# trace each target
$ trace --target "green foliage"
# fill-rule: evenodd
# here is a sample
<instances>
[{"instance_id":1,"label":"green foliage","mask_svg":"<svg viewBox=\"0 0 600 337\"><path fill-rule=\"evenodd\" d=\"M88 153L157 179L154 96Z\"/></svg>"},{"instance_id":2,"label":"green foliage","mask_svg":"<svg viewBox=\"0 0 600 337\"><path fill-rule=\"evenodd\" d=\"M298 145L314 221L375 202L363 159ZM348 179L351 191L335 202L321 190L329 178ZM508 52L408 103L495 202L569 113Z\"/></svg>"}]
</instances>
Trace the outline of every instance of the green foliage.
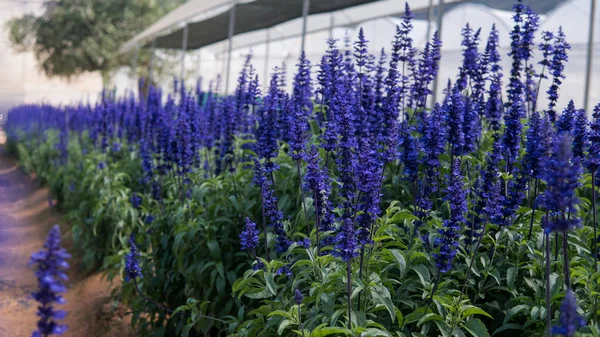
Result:
<instances>
[{"instance_id":1,"label":"green foliage","mask_svg":"<svg viewBox=\"0 0 600 337\"><path fill-rule=\"evenodd\" d=\"M86 72L101 71L106 82L111 70L123 65L127 65L130 58L119 54L120 46L184 0L124 0L120 1L110 0L59 0L46 2L44 12L38 16L28 14L8 22L9 39L17 50L32 50L42 70L49 76L57 76L69 78ZM142 52L139 56L140 69L144 69L150 59L150 52Z\"/></svg>"},{"instance_id":2,"label":"green foliage","mask_svg":"<svg viewBox=\"0 0 600 337\"><path fill-rule=\"evenodd\" d=\"M251 183L254 174L250 163L240 165L237 169L218 176L209 177L207 172L200 170L189 176L190 198L184 198L180 177L171 175L162 177L158 183L163 191L161 200L152 199L149 187L139 183L142 172L139 153L128 144L123 144L117 152L111 145L107 153L103 153L94 147L87 135L71 136L68 149L69 153L67 162L60 162L60 153L57 148L58 137L54 130L35 136L22 134L16 139L11 139L8 146L18 155L22 169L36 174L40 182L48 185L54 198L58 199L58 207L66 212L72 226L75 253L81 260L81 266L87 273L100 268L111 279L123 274L124 255L129 252L128 239L134 233L143 256L141 263L145 278L137 280L146 296L175 309L185 303L180 309L181 313L168 318L165 312L139 297L131 283L124 283L117 299L134 309L132 323L149 336L172 336L187 331L192 337L201 332L208 333L226 329L220 321L202 319L189 321L195 309L213 317L230 317L232 321L238 320L234 316L241 308L242 303L230 294L234 282L248 267L248 255L239 251L239 235L245 216L255 217L260 213L258 191ZM235 156L245 156L249 153L241 148L246 141L238 139ZM129 200L134 193L142 197L142 204L137 210ZM282 207L296 208L298 199L282 199ZM292 181L287 187L292 189L296 186ZM151 222L146 221L150 215L155 219ZM195 303L201 303L201 308L194 307Z\"/></svg>"},{"instance_id":3,"label":"green foliage","mask_svg":"<svg viewBox=\"0 0 600 337\"><path fill-rule=\"evenodd\" d=\"M547 316L545 297L545 252L540 213L521 205L512 227L489 226L476 255L471 248L462 244L452 270L441 276L437 286L438 271L433 260L431 248L448 213L448 203L436 196L434 210L419 227L413 212L409 184L402 179L399 165L388 165L383 184L384 210L373 226L373 244L364 245L359 257L351 260L351 278L347 277L347 263L331 255L318 256L315 245L305 249L295 244L284 254L266 256L262 246L265 240L273 248L275 237L261 231L261 244L257 253L265 268L250 269L256 259L240 249L238 238L245 217L261 221L261 200L257 186L252 185L253 171L251 162L241 162L233 169L216 176L199 168L189 175L190 182L186 185L175 175L163 175L156 181L163 191L160 200L153 199L148 186L140 184L141 166L138 150L124 143L118 152L103 153L93 147L86 136L70 138L68 162L60 164L56 133L49 132L39 137L22 137L8 147L17 151L23 169L36 173L41 181L47 183L62 208L69 211L77 250L88 270L101 266L111 279L121 273L129 235L135 234L142 256L141 263L144 277L138 280L142 290L147 296L177 311L171 316L138 296L130 283L124 284L117 298L132 308L133 322L145 336L175 336L226 335L234 337L257 336L416 336L544 336ZM589 326L581 329L581 336L598 336L597 317L599 313L600 272L595 272L590 252L592 228L585 226L569 234L569 253L573 288ZM280 168L273 176L280 209L288 218L284 224L291 240L307 237L316 242L312 198L305 199L309 219L305 219L299 188L298 172L284 145L276 161ZM559 317L560 304L565 294L562 258L555 259L554 237L552 237L551 304L553 321ZM579 207L579 215L589 214L590 177L586 175L578 192L582 201ZM473 166L481 162L491 145L485 138L479 150L463 160ZM254 154L243 145L250 141L236 138L235 158L247 158ZM129 199L135 191L142 197L142 205L135 210ZM347 292L349 281L351 286L351 317L349 326ZM299 306L293 296L297 288L305 297ZM532 218L534 222L533 239L525 241ZM443 157L442 175L448 172L449 158ZM291 267L291 277L279 272L283 266ZM474 184L465 173L467 186ZM107 165L102 170L98 166L100 161ZM225 323L205 317L221 318Z\"/></svg>"}]
</instances>

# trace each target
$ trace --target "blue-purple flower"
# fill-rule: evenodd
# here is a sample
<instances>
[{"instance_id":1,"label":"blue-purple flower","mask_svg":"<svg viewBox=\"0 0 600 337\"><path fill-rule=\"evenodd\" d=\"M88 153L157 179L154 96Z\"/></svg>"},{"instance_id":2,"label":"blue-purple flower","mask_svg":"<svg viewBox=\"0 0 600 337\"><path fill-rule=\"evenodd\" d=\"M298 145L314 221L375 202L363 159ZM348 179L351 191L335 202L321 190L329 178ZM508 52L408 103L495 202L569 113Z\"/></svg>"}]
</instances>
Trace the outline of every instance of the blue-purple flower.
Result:
<instances>
[{"instance_id":1,"label":"blue-purple flower","mask_svg":"<svg viewBox=\"0 0 600 337\"><path fill-rule=\"evenodd\" d=\"M125 259L125 281L128 282L138 277L142 277L142 272L141 268L139 264L139 258L141 255L139 252L133 235L131 235L129 241L130 249L129 253L126 254Z\"/></svg>"},{"instance_id":2,"label":"blue-purple flower","mask_svg":"<svg viewBox=\"0 0 600 337\"><path fill-rule=\"evenodd\" d=\"M572 229L580 227L581 223L577 216L576 208L575 207L579 200L575 193L580 173L578 165L572 163L571 142L570 136L565 133L560 137L558 142L555 147L553 156L547 160L546 165L547 169L544 175L544 179L547 185L547 189L544 196L545 207L552 213L557 215L550 220L546 231L567 232Z\"/></svg>"},{"instance_id":3,"label":"blue-purple flower","mask_svg":"<svg viewBox=\"0 0 600 337\"><path fill-rule=\"evenodd\" d=\"M588 121L586 111L581 109L576 112L575 122L572 134L573 137L572 142L573 158L579 161L583 160L587 151L589 145L588 142Z\"/></svg>"},{"instance_id":4,"label":"blue-purple flower","mask_svg":"<svg viewBox=\"0 0 600 337\"><path fill-rule=\"evenodd\" d=\"M552 333L562 335L568 337L574 337L579 328L587 325L584 319L578 312L577 300L574 292L570 289L568 289L562 303L560 310L561 314L560 319L560 324L552 327Z\"/></svg>"},{"instance_id":5,"label":"blue-purple flower","mask_svg":"<svg viewBox=\"0 0 600 337\"><path fill-rule=\"evenodd\" d=\"M450 210L449 218L444 220L443 227L438 230L439 234L434 243L434 251L433 256L440 273L445 273L452 269L452 263L458 252L459 239L463 230L463 227L466 221L465 216L467 211L466 196L466 191L463 185L462 176L460 172L460 160L455 158L452 168L452 172L449 178L449 184L446 192Z\"/></svg>"},{"instance_id":6,"label":"blue-purple flower","mask_svg":"<svg viewBox=\"0 0 600 337\"><path fill-rule=\"evenodd\" d=\"M587 158L584 163L589 172L592 173L596 172L600 166L600 103L594 107L592 116L592 120L590 124L589 137L589 143L590 145Z\"/></svg>"},{"instance_id":7,"label":"blue-purple flower","mask_svg":"<svg viewBox=\"0 0 600 337\"><path fill-rule=\"evenodd\" d=\"M294 294L294 299L296 304L299 305L301 304L303 300L303 296L300 290L299 289L295 289Z\"/></svg>"},{"instance_id":8,"label":"blue-purple flower","mask_svg":"<svg viewBox=\"0 0 600 337\"><path fill-rule=\"evenodd\" d=\"M281 267L276 270L276 275L284 275L288 277L290 277L294 274L293 273L289 264L288 264Z\"/></svg>"},{"instance_id":9,"label":"blue-purple flower","mask_svg":"<svg viewBox=\"0 0 600 337\"><path fill-rule=\"evenodd\" d=\"M446 100L442 108L446 116L446 120L448 141L452 147L452 150L455 154L460 155L465 144L464 133L464 128L465 106L464 97L461 95L459 86L455 85L452 89L450 99Z\"/></svg>"},{"instance_id":10,"label":"blue-purple flower","mask_svg":"<svg viewBox=\"0 0 600 337\"><path fill-rule=\"evenodd\" d=\"M575 125L576 115L576 111L573 100L570 100L567 106L564 110L562 114L558 119L555 124L557 133L559 135L563 133L567 133L569 134L572 132Z\"/></svg>"},{"instance_id":11,"label":"blue-purple flower","mask_svg":"<svg viewBox=\"0 0 600 337\"><path fill-rule=\"evenodd\" d=\"M472 79L477 76L476 74L480 71L479 66L480 68L478 46L480 28L474 33L468 22L462 30L463 39L461 43L462 47L463 63L459 70L459 77L456 83L460 91L464 90L467 86L469 78Z\"/></svg>"},{"instance_id":12,"label":"blue-purple flower","mask_svg":"<svg viewBox=\"0 0 600 337\"><path fill-rule=\"evenodd\" d=\"M567 51L572 47L566 42L566 38L560 26L555 38L553 49L553 56L549 66L549 69L553 79L552 83L547 92L549 103L547 112L552 122L556 122L556 114L555 107L559 96L558 91L561 84L565 77L564 72L565 63L568 61L568 56Z\"/></svg>"},{"instance_id":13,"label":"blue-purple flower","mask_svg":"<svg viewBox=\"0 0 600 337\"><path fill-rule=\"evenodd\" d=\"M255 170L254 183L260 187L264 213L268 222L277 236L275 248L276 248L277 252L285 252L292 243L288 238L284 226L282 213L278 208L278 200L272 186L271 180L267 178L265 167L261 164L259 160L255 158Z\"/></svg>"},{"instance_id":14,"label":"blue-purple flower","mask_svg":"<svg viewBox=\"0 0 600 337\"><path fill-rule=\"evenodd\" d=\"M240 244L242 250L247 250L254 251L258 247L259 239L259 232L256 228L256 224L246 217L244 229L240 235Z\"/></svg>"},{"instance_id":15,"label":"blue-purple flower","mask_svg":"<svg viewBox=\"0 0 600 337\"><path fill-rule=\"evenodd\" d=\"M544 147L545 143L543 140L542 119L540 113L536 111L533 113L529 123L529 128L526 134L526 140L525 144L526 148L526 153L523 159L524 173L532 178L536 179L541 178L545 158L547 151Z\"/></svg>"},{"instance_id":16,"label":"blue-purple flower","mask_svg":"<svg viewBox=\"0 0 600 337\"><path fill-rule=\"evenodd\" d=\"M130 196L130 201L134 209L139 209L142 203L142 199L137 193L133 193L131 197Z\"/></svg>"},{"instance_id":17,"label":"blue-purple flower","mask_svg":"<svg viewBox=\"0 0 600 337\"><path fill-rule=\"evenodd\" d=\"M32 293L32 297L39 303L37 314L39 318L36 329L31 336L38 337L44 337L52 335L61 335L67 330L67 326L56 322L65 318L67 314L64 310L56 310L54 306L57 304L64 304L65 301L61 294L67 290L64 284L68 279L65 271L69 266L67 262L70 256L65 249L60 246L60 226L54 225L51 229L46 239L43 249L33 254L28 265L36 265L36 270L35 274L38 281L38 289Z\"/></svg>"}]
</instances>

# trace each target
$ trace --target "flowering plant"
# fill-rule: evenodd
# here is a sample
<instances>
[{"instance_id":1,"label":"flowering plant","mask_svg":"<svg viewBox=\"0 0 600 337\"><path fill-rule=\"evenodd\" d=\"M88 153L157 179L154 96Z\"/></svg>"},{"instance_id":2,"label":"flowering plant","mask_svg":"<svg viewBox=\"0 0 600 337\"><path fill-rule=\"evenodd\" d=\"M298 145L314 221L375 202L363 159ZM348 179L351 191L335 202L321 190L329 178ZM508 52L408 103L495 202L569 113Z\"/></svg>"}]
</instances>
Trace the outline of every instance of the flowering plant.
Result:
<instances>
[{"instance_id":1,"label":"flowering plant","mask_svg":"<svg viewBox=\"0 0 600 337\"><path fill-rule=\"evenodd\" d=\"M172 93L151 87L147 95L119 97L104 93L97 105L61 109L44 106L25 106L13 109L6 120L9 139L27 168L41 173L79 224L74 233L85 241L97 267L100 260L111 278L121 273L134 281L124 284L119 299L133 307L133 324L158 335L301 336L353 335L358 336L534 336L585 333L599 336L596 203L599 109L595 109L592 120L571 101L561 113L557 107L569 46L562 30L541 33L542 43L537 47L534 41L540 18L520 1L516 1L510 37L510 70L500 67L499 32L494 26L487 38L468 24L463 30L463 60L455 80L449 81L439 102L432 102L433 86L442 62L440 37L435 32L422 50L415 49L411 35L413 15L407 5L388 54L370 55L368 38L361 29L355 42L340 50L339 41L330 39L324 56L316 66L301 54L291 93L286 92L287 67L276 68L267 86L261 89L249 57L242 70L233 96L219 96L220 80L190 91L184 82L174 81ZM539 93L548 95L548 106L540 106ZM536 47L542 53L540 64L533 63Z\"/></svg>"}]
</instances>

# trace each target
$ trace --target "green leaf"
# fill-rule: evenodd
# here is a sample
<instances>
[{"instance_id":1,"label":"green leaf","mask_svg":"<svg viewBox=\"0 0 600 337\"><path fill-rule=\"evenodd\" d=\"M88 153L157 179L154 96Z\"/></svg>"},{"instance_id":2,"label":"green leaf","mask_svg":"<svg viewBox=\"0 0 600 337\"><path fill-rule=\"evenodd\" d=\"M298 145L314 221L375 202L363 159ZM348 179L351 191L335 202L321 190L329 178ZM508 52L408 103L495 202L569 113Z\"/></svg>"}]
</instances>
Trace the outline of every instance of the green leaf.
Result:
<instances>
[{"instance_id":1,"label":"green leaf","mask_svg":"<svg viewBox=\"0 0 600 337\"><path fill-rule=\"evenodd\" d=\"M274 274L269 272L266 272L264 275L265 283L266 281L267 289L274 295L278 294L277 293L277 288L274 279Z\"/></svg>"},{"instance_id":2,"label":"green leaf","mask_svg":"<svg viewBox=\"0 0 600 337\"><path fill-rule=\"evenodd\" d=\"M207 242L207 245L211 254L213 259L217 260L221 260L222 257L220 248L218 243L216 240L212 240Z\"/></svg>"},{"instance_id":3,"label":"green leaf","mask_svg":"<svg viewBox=\"0 0 600 337\"><path fill-rule=\"evenodd\" d=\"M379 330L381 329L372 328L368 328L359 335L362 337L391 337L393 336L389 333L385 331Z\"/></svg>"},{"instance_id":4,"label":"green leaf","mask_svg":"<svg viewBox=\"0 0 600 337\"><path fill-rule=\"evenodd\" d=\"M462 312L463 318L467 318L474 315L478 314L486 316L493 319L493 317L485 311L479 307L469 306L469 307L463 310Z\"/></svg>"},{"instance_id":5,"label":"green leaf","mask_svg":"<svg viewBox=\"0 0 600 337\"><path fill-rule=\"evenodd\" d=\"M424 323L431 321L443 321L443 318L439 315L434 313L430 313L425 315L418 321L417 326L421 326Z\"/></svg>"},{"instance_id":6,"label":"green leaf","mask_svg":"<svg viewBox=\"0 0 600 337\"><path fill-rule=\"evenodd\" d=\"M502 284L501 283L500 275L497 269L494 269L488 274L493 277L498 285Z\"/></svg>"},{"instance_id":7,"label":"green leaf","mask_svg":"<svg viewBox=\"0 0 600 337\"><path fill-rule=\"evenodd\" d=\"M528 309L529 307L528 305L520 304L522 305L518 305L510 309L506 315L503 321L503 325L504 325L515 315L521 311L524 310Z\"/></svg>"},{"instance_id":8,"label":"green leaf","mask_svg":"<svg viewBox=\"0 0 600 337\"><path fill-rule=\"evenodd\" d=\"M486 327L481 320L477 319L471 319L464 325L465 329L475 337L490 337L489 333Z\"/></svg>"},{"instance_id":9,"label":"green leaf","mask_svg":"<svg viewBox=\"0 0 600 337\"><path fill-rule=\"evenodd\" d=\"M271 291L268 290L268 289L264 289L259 291L254 291L246 293L244 295L249 298L256 299L261 299L268 298L274 296Z\"/></svg>"},{"instance_id":10,"label":"green leaf","mask_svg":"<svg viewBox=\"0 0 600 337\"><path fill-rule=\"evenodd\" d=\"M419 265L413 266L412 268L418 275L420 279L422 285L425 286L429 285L431 277L430 278L430 273L426 266L421 264Z\"/></svg>"},{"instance_id":11,"label":"green leaf","mask_svg":"<svg viewBox=\"0 0 600 337\"><path fill-rule=\"evenodd\" d=\"M382 285L378 285L378 286L371 288L371 294L375 303L382 304L387 310L393 323L396 313L394 305L392 301L391 296L388 289Z\"/></svg>"},{"instance_id":12,"label":"green leaf","mask_svg":"<svg viewBox=\"0 0 600 337\"><path fill-rule=\"evenodd\" d=\"M496 329L492 335L492 336L496 334L497 333L507 330L522 330L522 329L521 325L517 324L512 324L503 324L500 328Z\"/></svg>"},{"instance_id":13,"label":"green leaf","mask_svg":"<svg viewBox=\"0 0 600 337\"><path fill-rule=\"evenodd\" d=\"M402 327L403 322L404 318L402 313L399 308L395 308L396 318L398 322L400 328L401 327Z\"/></svg>"},{"instance_id":14,"label":"green leaf","mask_svg":"<svg viewBox=\"0 0 600 337\"><path fill-rule=\"evenodd\" d=\"M282 335L285 329L289 327L290 325L294 324L291 320L287 319L284 319L280 324L278 328L278 335Z\"/></svg>"},{"instance_id":15,"label":"green leaf","mask_svg":"<svg viewBox=\"0 0 600 337\"><path fill-rule=\"evenodd\" d=\"M418 308L406 316L404 324L408 324L419 320L425 315L425 313L428 309L429 308L421 307L419 308Z\"/></svg>"},{"instance_id":16,"label":"green leaf","mask_svg":"<svg viewBox=\"0 0 600 337\"><path fill-rule=\"evenodd\" d=\"M405 220L418 220L419 218L415 216L411 213L407 211L400 211L393 215L389 220L389 222L394 223L402 222Z\"/></svg>"},{"instance_id":17,"label":"green leaf","mask_svg":"<svg viewBox=\"0 0 600 337\"><path fill-rule=\"evenodd\" d=\"M190 306L188 305L183 305L178 307L173 311L172 315L175 315L179 313L180 312L182 312L190 310Z\"/></svg>"},{"instance_id":18,"label":"green leaf","mask_svg":"<svg viewBox=\"0 0 600 337\"><path fill-rule=\"evenodd\" d=\"M404 276L406 269L406 263L405 259L403 255L399 250L395 249L389 249L388 251L392 254L396 261L401 275Z\"/></svg>"},{"instance_id":19,"label":"green leaf","mask_svg":"<svg viewBox=\"0 0 600 337\"><path fill-rule=\"evenodd\" d=\"M531 319L533 320L537 320L538 316L540 312L540 307L536 307L538 306L531 308Z\"/></svg>"},{"instance_id":20,"label":"green leaf","mask_svg":"<svg viewBox=\"0 0 600 337\"><path fill-rule=\"evenodd\" d=\"M465 333L464 333L460 327L455 327L451 334L454 337L466 337Z\"/></svg>"},{"instance_id":21,"label":"green leaf","mask_svg":"<svg viewBox=\"0 0 600 337\"><path fill-rule=\"evenodd\" d=\"M276 310L271 312L268 314L269 317L274 316L280 316L284 317L288 319L292 319L292 315L286 311L280 310Z\"/></svg>"},{"instance_id":22,"label":"green leaf","mask_svg":"<svg viewBox=\"0 0 600 337\"><path fill-rule=\"evenodd\" d=\"M316 331L313 331L312 336L315 337L319 337L328 336L333 334L337 334L350 335L353 333L351 331L345 328L337 327L324 327Z\"/></svg>"},{"instance_id":23,"label":"green leaf","mask_svg":"<svg viewBox=\"0 0 600 337\"><path fill-rule=\"evenodd\" d=\"M195 323L192 323L185 325L182 330L182 337L188 337L191 330L194 324Z\"/></svg>"},{"instance_id":24,"label":"green leaf","mask_svg":"<svg viewBox=\"0 0 600 337\"><path fill-rule=\"evenodd\" d=\"M510 290L514 289L514 284L518 274L518 268L516 267L509 267L507 271L507 283Z\"/></svg>"}]
</instances>

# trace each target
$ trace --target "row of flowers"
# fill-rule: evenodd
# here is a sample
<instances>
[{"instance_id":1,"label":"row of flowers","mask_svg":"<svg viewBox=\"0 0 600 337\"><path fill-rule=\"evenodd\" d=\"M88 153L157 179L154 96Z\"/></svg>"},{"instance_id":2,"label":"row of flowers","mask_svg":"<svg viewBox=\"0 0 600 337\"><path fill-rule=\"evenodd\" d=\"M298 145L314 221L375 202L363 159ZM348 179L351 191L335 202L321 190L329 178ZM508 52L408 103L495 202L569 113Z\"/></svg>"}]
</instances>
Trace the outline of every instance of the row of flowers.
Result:
<instances>
[{"instance_id":1,"label":"row of flowers","mask_svg":"<svg viewBox=\"0 0 600 337\"><path fill-rule=\"evenodd\" d=\"M600 166L600 104L590 116L571 101L559 114L557 103L569 46L562 31L541 33L541 43L534 43L540 17L519 1L514 5L514 27L510 35L512 64L506 80L500 62L498 31L493 26L484 46L480 47L481 31L466 25L463 31L463 62L455 79L448 82L441 102L432 102L433 84L438 74L442 43L436 33L420 52L412 46L412 14L408 5L389 52L371 55L362 29L354 43L331 40L315 71L304 53L298 61L291 94L286 92L287 68L276 68L266 89L261 88L249 55L232 96L219 96L220 81L211 82L205 92L199 80L193 92L177 80L164 100L162 90L150 86L148 92L119 98L106 90L97 104L66 107L24 106L10 110L5 127L10 140L19 147L21 158L32 158L33 168L45 172L49 183L60 180L61 187L53 190L68 209L79 204L68 195L101 183L100 193L127 194L128 205L115 201L122 197L97 198L99 206L75 219L85 221L110 207L119 209L100 225L79 225L78 235L87 236L87 243L107 236L112 243L88 249L110 274L119 268L134 285L124 284L121 300L133 303L137 324L166 333L218 333L239 336L290 334L313 336L339 334L372 336L487 335L492 328L500 335L520 330L519 335L574 335L579 330L598 335L597 274L596 174ZM100 177L87 186L72 175L78 170ZM547 95L549 106L538 107L539 94ZM142 296L139 303L131 298L133 290ZM246 270L237 266L244 260L252 265ZM557 321L557 301L563 301ZM39 144L52 144L43 153ZM126 172L125 183L115 177ZM539 62L534 61L535 50L540 51ZM529 319L518 315L529 309Z\"/></svg>"}]
</instances>

